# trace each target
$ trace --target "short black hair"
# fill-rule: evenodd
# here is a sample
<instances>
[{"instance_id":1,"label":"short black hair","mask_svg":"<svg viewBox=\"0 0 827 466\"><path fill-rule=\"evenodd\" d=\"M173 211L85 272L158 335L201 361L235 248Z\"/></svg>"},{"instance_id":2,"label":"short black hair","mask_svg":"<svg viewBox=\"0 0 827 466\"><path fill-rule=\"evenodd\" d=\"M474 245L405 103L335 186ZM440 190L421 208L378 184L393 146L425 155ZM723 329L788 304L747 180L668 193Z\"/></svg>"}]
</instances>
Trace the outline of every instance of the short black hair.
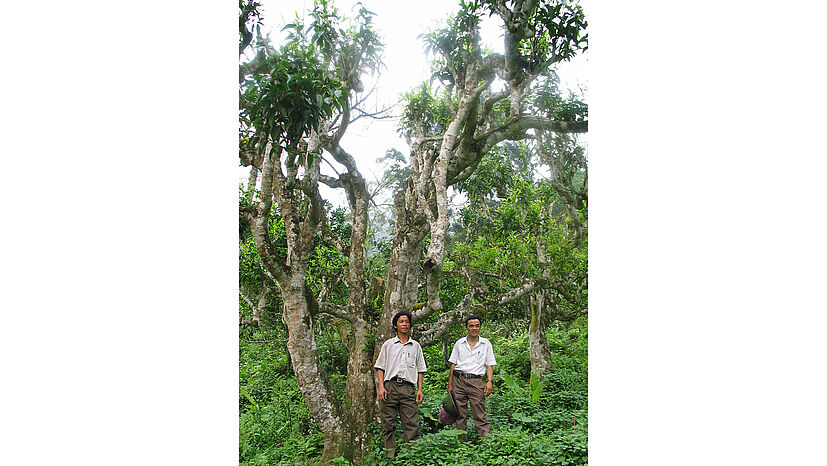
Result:
<instances>
[{"instance_id":1,"label":"short black hair","mask_svg":"<svg viewBox=\"0 0 827 466\"><path fill-rule=\"evenodd\" d=\"M412 326L413 322L413 321L411 312L407 311L401 311L396 314L395 315L392 320L392 325L395 330L396 328L399 317L404 315L408 317L409 322Z\"/></svg>"},{"instance_id":2,"label":"short black hair","mask_svg":"<svg viewBox=\"0 0 827 466\"><path fill-rule=\"evenodd\" d=\"M465 326L467 327L469 321L472 320L477 320L480 322L480 326L482 323L482 319L479 317L475 315L469 315L465 320Z\"/></svg>"}]
</instances>

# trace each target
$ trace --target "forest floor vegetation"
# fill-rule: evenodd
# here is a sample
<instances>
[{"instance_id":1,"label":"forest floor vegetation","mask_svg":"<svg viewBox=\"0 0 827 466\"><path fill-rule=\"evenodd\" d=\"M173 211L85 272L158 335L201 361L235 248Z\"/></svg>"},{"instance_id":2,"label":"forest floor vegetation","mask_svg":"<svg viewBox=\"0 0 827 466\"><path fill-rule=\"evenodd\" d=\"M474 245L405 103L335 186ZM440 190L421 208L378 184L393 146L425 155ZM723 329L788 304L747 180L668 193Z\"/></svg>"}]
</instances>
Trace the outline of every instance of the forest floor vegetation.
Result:
<instances>
[{"instance_id":1,"label":"forest floor vegetation","mask_svg":"<svg viewBox=\"0 0 827 466\"><path fill-rule=\"evenodd\" d=\"M447 383L447 370L441 370L448 358L440 344L424 348L429 369L424 384L425 399L420 406L420 439L401 444L395 461L384 455L379 425L372 427L373 447L361 464L366 465L477 465L481 464L522 465L586 465L588 428L587 325L584 317L567 326L548 330L547 342L552 352L553 371L541 378L531 372L526 330L501 328L489 329L488 337L492 342L498 362L495 372L494 392L485 400L492 434L481 439L473 429L473 420L469 420L469 441L461 442L454 425L441 424L437 418ZM295 378L291 373L281 328L243 329L240 340L239 461L241 465L293 465L318 464L323 445L322 435L312 420ZM346 355L334 334L321 334L319 345L333 384L344 386L344 376L336 370L346 365ZM350 464L345 458L337 458L328 464Z\"/></svg>"}]
</instances>

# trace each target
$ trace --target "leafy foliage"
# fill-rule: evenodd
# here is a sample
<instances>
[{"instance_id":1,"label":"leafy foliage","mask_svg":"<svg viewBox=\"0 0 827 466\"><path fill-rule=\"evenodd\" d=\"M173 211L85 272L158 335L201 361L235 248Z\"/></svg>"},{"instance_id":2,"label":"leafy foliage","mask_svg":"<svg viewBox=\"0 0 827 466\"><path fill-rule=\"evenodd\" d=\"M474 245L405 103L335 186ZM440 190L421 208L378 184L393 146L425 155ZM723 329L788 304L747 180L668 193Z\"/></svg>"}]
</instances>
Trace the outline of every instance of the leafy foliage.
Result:
<instances>
[{"instance_id":1,"label":"leafy foliage","mask_svg":"<svg viewBox=\"0 0 827 466\"><path fill-rule=\"evenodd\" d=\"M283 28L288 31L288 42L276 51L266 39L258 38L255 59L241 65L240 119L241 127L240 139L243 149L256 147L261 154L271 141L275 146L270 151L280 152L285 149L291 158L301 141L321 124L347 108L352 94L364 90L359 76L364 71L376 72L383 66L380 56L383 45L372 24L373 13L362 7L358 11L356 21L346 26L340 25L341 16L329 0L315 0L310 23L306 26L299 17ZM247 25L254 20L258 21L257 3L241 0L239 20L242 38L242 52L251 41L251 32ZM299 151L298 160L290 160L301 165L310 165L315 155Z\"/></svg>"},{"instance_id":2,"label":"leafy foliage","mask_svg":"<svg viewBox=\"0 0 827 466\"><path fill-rule=\"evenodd\" d=\"M559 78L554 71L550 71L547 75L538 79L533 91L532 96L528 103L531 109L536 112L556 121L575 122L587 120L588 112L588 105L576 94L570 91L565 97L561 92L559 88Z\"/></svg>"},{"instance_id":3,"label":"leafy foliage","mask_svg":"<svg viewBox=\"0 0 827 466\"><path fill-rule=\"evenodd\" d=\"M256 330L252 336L255 342L240 341L239 372L239 404L240 418L239 423L239 456L241 464L258 465L283 464L301 464L318 455L321 447L321 433L312 421L309 411L298 388L298 382L290 372L285 348L279 345L280 340L287 337L284 330L277 327Z\"/></svg>"},{"instance_id":4,"label":"leafy foliage","mask_svg":"<svg viewBox=\"0 0 827 466\"><path fill-rule=\"evenodd\" d=\"M432 79L437 79L445 85L454 85L463 86L467 67L473 56L480 53L480 39L479 30L481 2L473 0L468 2L460 0L460 11L448 18L446 26L418 36L425 42L425 52L434 54L435 58L432 64Z\"/></svg>"},{"instance_id":5,"label":"leafy foliage","mask_svg":"<svg viewBox=\"0 0 827 466\"><path fill-rule=\"evenodd\" d=\"M540 380L535 374L528 378L510 375L505 369L519 366L519 357L511 358L512 352L527 353L526 333L505 337L492 336L499 363L496 367L495 384L496 390L486 401L489 422L492 426L491 434L483 440L472 433L468 443L460 442L457 437L462 431L433 422L441 404L445 383L430 388L420 408L420 439L399 449L396 463L421 465L436 464L455 465L500 464L537 465L542 464L567 465L587 465L587 413L586 409L587 387L585 368L579 354L554 354L555 371ZM550 332L555 338L569 339L570 329ZM376 453L365 464L383 464ZM530 368L525 354L525 367Z\"/></svg>"},{"instance_id":6,"label":"leafy foliage","mask_svg":"<svg viewBox=\"0 0 827 466\"><path fill-rule=\"evenodd\" d=\"M535 72L553 63L568 60L577 53L588 49L587 21L581 7L577 3L567 0L552 0L525 3L532 8L522 8L516 15L516 20L506 25L515 39L521 65L530 73ZM490 14L505 11L506 0L480 0L480 2Z\"/></svg>"},{"instance_id":7,"label":"leafy foliage","mask_svg":"<svg viewBox=\"0 0 827 466\"><path fill-rule=\"evenodd\" d=\"M377 159L377 163L383 164L387 167L384 173L382 183L385 186L392 187L394 192L400 191L411 172L410 168L404 155L398 150L392 148L387 150L384 156Z\"/></svg>"},{"instance_id":8,"label":"leafy foliage","mask_svg":"<svg viewBox=\"0 0 827 466\"><path fill-rule=\"evenodd\" d=\"M260 15L258 8L262 5L256 0L239 0L239 54L243 53L246 48L251 44L254 36L260 34Z\"/></svg>"},{"instance_id":9,"label":"leafy foliage","mask_svg":"<svg viewBox=\"0 0 827 466\"><path fill-rule=\"evenodd\" d=\"M450 111L444 100L434 93L427 84L423 84L417 88L406 93L403 98L406 103L399 126L400 130L403 134L411 135L414 129L420 129L421 134L432 136L440 135L444 132L450 122Z\"/></svg>"},{"instance_id":10,"label":"leafy foliage","mask_svg":"<svg viewBox=\"0 0 827 466\"><path fill-rule=\"evenodd\" d=\"M295 47L287 47L280 53L276 53L266 59L266 65L269 70L256 85L248 89L249 94L256 93L256 100L246 117L250 120L256 131L250 140L263 151L270 139L283 149L295 148L301 139L310 135L311 130L316 129L321 121L332 116L335 111L340 111L347 103L348 91L340 81L326 71L317 58L308 50Z\"/></svg>"},{"instance_id":11,"label":"leafy foliage","mask_svg":"<svg viewBox=\"0 0 827 466\"><path fill-rule=\"evenodd\" d=\"M492 433L483 440L473 431L473 420L469 419L469 443L457 439L460 430L438 423L437 416L447 383L447 369L443 363L452 345L433 345L424 349L428 371L425 376L425 398L420 407L420 439L410 443L402 443L401 427L397 433L400 444L397 458L392 462L383 452L382 435L377 423L371 427L372 448L361 464L366 465L412 464L417 465L443 464L448 465L505 464L534 465L587 465L588 426L587 397L587 336L584 318L569 325L552 328L547 335L549 344L554 350L552 356L553 372L540 379L530 375L526 330L512 330L503 322L486 323L486 333L494 346L498 364L495 368L495 391L485 400ZM242 341L240 348L240 463L245 465L262 464L307 464L317 460L321 454L321 436L310 417L294 376L290 375L286 352L279 344L249 343ZM331 364L343 345L335 335L323 333L318 336L325 364ZM280 341L283 329L256 329L255 340ZM341 379L331 365L333 383L340 387ZM333 464L348 464L343 457Z\"/></svg>"}]
</instances>

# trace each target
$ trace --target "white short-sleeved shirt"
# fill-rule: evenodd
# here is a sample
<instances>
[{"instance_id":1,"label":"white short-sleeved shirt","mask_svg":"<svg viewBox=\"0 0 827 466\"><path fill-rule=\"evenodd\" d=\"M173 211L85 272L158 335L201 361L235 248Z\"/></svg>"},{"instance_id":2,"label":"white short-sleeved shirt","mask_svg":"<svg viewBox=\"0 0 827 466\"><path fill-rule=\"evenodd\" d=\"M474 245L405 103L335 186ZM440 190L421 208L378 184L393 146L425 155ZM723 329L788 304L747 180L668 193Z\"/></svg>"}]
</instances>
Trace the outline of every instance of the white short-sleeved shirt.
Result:
<instances>
[{"instance_id":1,"label":"white short-sleeved shirt","mask_svg":"<svg viewBox=\"0 0 827 466\"><path fill-rule=\"evenodd\" d=\"M472 350L467 341L467 336L458 340L455 344L449 358L449 362L456 365L455 369L462 372L477 375L484 375L487 367L497 365L494 355L492 346L489 340L480 336L479 340Z\"/></svg>"},{"instance_id":2,"label":"white short-sleeved shirt","mask_svg":"<svg viewBox=\"0 0 827 466\"><path fill-rule=\"evenodd\" d=\"M405 344L396 336L385 341L382 346L374 368L385 370L383 380L387 381L394 377L400 377L416 385L418 380L418 372L426 372L426 368L423 351L419 343L410 338Z\"/></svg>"}]
</instances>

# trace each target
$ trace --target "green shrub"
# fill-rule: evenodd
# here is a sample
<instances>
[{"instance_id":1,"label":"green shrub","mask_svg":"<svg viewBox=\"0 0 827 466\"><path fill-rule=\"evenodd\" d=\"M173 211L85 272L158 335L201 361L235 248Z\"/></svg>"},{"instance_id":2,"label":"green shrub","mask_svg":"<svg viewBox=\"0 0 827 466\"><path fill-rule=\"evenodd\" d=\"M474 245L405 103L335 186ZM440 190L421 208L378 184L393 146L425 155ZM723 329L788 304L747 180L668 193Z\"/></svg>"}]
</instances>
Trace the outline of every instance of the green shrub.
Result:
<instances>
[{"instance_id":1,"label":"green shrub","mask_svg":"<svg viewBox=\"0 0 827 466\"><path fill-rule=\"evenodd\" d=\"M512 374L522 379L528 379L530 375L531 371L528 337L527 333L523 333L509 338L501 338L492 335L491 339L497 361L496 371Z\"/></svg>"},{"instance_id":2,"label":"green shrub","mask_svg":"<svg viewBox=\"0 0 827 466\"><path fill-rule=\"evenodd\" d=\"M323 444L322 436L317 427L311 420L310 412L299 390L297 379L291 376L279 376L271 380L266 390L252 390L250 385L240 387L240 398L246 401L240 416L239 433L239 458L241 464L303 464L320 453ZM257 393L263 393L267 395L257 399Z\"/></svg>"},{"instance_id":3,"label":"green shrub","mask_svg":"<svg viewBox=\"0 0 827 466\"><path fill-rule=\"evenodd\" d=\"M457 461L467 455L468 447L459 440L457 435L463 432L455 429L443 429L431 434L422 435L417 441L404 444L404 448L399 448L395 463L409 466L448 465L463 464Z\"/></svg>"},{"instance_id":4,"label":"green shrub","mask_svg":"<svg viewBox=\"0 0 827 466\"><path fill-rule=\"evenodd\" d=\"M456 426L440 424L437 417L447 384L448 372L443 363L453 345L436 344L424 349L428 371L424 377L424 400L419 406L421 439L408 443L402 443L401 427L397 426L398 456L394 461L385 456L380 426L371 425L371 448L360 464L382 466L395 464L418 465L544 465L579 466L587 464L588 432L588 383L586 357L587 332L584 324L551 330L546 334L553 349L551 356L552 372L540 378L531 376L527 333L523 330L514 331L506 326L497 328L492 324L486 337L492 339L498 364L495 370L494 391L485 401L492 434L483 439L476 434L472 419L468 420L468 442L459 442ZM241 340L239 353L240 465L303 465L318 462L323 448L322 436L312 419L293 375L283 345L270 343L250 343ZM346 374L342 373L344 345L334 333L320 336L323 364L338 394L344 394ZM249 337L254 340L283 341L282 328L254 329ZM344 458L337 458L329 464L348 464Z\"/></svg>"}]
</instances>

